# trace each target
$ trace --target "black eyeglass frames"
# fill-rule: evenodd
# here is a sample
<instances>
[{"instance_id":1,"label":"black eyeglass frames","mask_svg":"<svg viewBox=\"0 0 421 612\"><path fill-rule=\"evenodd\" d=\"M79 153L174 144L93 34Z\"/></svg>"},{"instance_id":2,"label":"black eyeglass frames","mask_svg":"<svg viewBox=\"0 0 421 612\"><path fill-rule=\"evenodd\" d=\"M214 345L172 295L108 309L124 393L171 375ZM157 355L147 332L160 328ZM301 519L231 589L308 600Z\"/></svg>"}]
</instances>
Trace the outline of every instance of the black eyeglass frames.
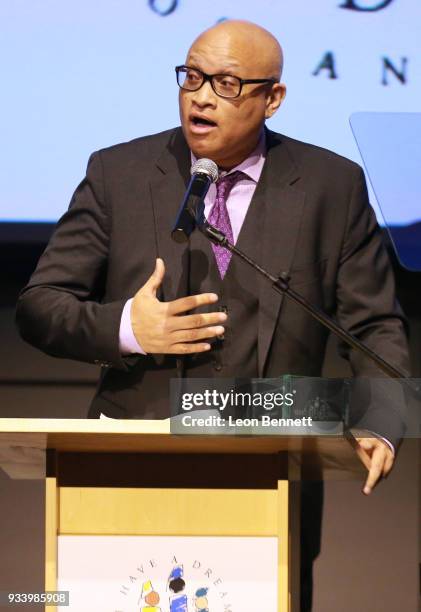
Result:
<instances>
[{"instance_id":1,"label":"black eyeglass frames","mask_svg":"<svg viewBox=\"0 0 421 612\"><path fill-rule=\"evenodd\" d=\"M244 84L273 84L278 81L272 78L258 79L242 79L236 76L225 74L217 74L209 75L198 69L184 65L180 65L175 67L177 82L180 88L190 91L198 91L206 81L209 81L214 92L219 96L225 98L235 98L240 95Z\"/></svg>"}]
</instances>

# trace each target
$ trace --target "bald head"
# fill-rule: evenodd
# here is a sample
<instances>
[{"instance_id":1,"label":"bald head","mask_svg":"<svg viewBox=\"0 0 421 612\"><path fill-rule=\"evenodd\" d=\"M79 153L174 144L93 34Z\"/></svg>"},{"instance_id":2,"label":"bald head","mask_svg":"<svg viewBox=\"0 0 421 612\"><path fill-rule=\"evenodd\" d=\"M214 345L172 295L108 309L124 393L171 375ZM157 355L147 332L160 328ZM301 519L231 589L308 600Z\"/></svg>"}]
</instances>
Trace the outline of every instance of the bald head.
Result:
<instances>
[{"instance_id":1,"label":"bald head","mask_svg":"<svg viewBox=\"0 0 421 612\"><path fill-rule=\"evenodd\" d=\"M190 47L189 55L194 54L196 47L218 48L224 51L230 50L237 62L241 65L253 76L273 78L279 81L281 77L283 66L283 55L282 48L278 41L269 31L258 25L248 21L240 20L225 20L208 29L199 35Z\"/></svg>"},{"instance_id":2,"label":"bald head","mask_svg":"<svg viewBox=\"0 0 421 612\"><path fill-rule=\"evenodd\" d=\"M239 164L251 154L262 136L264 123L276 112L285 97L286 87L280 81L283 60L281 47L275 37L262 27L246 21L226 20L200 34L190 47L184 66L179 66L181 77L179 100L181 124L189 147L197 157L207 157L213 160L222 168L229 169Z\"/></svg>"}]
</instances>

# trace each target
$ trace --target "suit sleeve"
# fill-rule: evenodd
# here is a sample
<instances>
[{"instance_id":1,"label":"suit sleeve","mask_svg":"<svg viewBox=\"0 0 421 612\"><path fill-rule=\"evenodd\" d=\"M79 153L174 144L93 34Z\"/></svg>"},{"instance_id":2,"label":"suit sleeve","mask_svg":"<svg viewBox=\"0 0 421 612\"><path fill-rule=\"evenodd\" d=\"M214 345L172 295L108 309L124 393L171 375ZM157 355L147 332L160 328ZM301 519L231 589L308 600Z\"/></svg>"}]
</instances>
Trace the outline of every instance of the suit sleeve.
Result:
<instances>
[{"instance_id":1,"label":"suit sleeve","mask_svg":"<svg viewBox=\"0 0 421 612\"><path fill-rule=\"evenodd\" d=\"M393 272L374 212L369 203L364 173L360 168L353 187L349 205L347 222L337 280L337 314L339 323L387 361L408 375L410 371L405 319L396 298ZM404 395L401 384L390 379L363 355L359 352L341 344L339 348L340 354L349 360L354 376L367 379L355 381L351 414L355 427L373 431L396 444L404 432Z\"/></svg>"},{"instance_id":2,"label":"suit sleeve","mask_svg":"<svg viewBox=\"0 0 421 612\"><path fill-rule=\"evenodd\" d=\"M100 153L94 153L89 159L86 176L74 193L68 210L58 223L53 235L30 280L19 296L16 313L16 319L21 335L26 341L53 356L109 365L122 369L128 368L119 351L119 328L122 311L126 300L104 303L104 297L111 223L104 196L103 170Z\"/></svg>"}]
</instances>

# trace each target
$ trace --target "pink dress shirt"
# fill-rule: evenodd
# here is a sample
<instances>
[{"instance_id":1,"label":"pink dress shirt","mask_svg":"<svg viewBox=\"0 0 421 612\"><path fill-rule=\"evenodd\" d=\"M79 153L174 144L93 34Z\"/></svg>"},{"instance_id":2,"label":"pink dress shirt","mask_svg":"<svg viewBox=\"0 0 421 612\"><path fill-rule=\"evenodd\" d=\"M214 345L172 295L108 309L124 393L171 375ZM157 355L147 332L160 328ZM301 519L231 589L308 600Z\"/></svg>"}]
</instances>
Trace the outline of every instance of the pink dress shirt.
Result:
<instances>
[{"instance_id":1,"label":"pink dress shirt","mask_svg":"<svg viewBox=\"0 0 421 612\"><path fill-rule=\"evenodd\" d=\"M229 195L227 201L227 207L231 222L233 232L234 242L236 242L256 187L262 171L266 154L266 145L264 135L263 135L256 148L247 159L237 166L228 172L241 171L247 176L236 182ZM136 353L145 354L142 348L137 341L132 329L130 314L132 299L129 299L126 303L123 310L120 324L119 337L120 354L124 355ZM208 218L216 197L216 185L212 184L210 187L205 199L205 217ZM195 155L191 154L193 164L196 160Z\"/></svg>"}]
</instances>

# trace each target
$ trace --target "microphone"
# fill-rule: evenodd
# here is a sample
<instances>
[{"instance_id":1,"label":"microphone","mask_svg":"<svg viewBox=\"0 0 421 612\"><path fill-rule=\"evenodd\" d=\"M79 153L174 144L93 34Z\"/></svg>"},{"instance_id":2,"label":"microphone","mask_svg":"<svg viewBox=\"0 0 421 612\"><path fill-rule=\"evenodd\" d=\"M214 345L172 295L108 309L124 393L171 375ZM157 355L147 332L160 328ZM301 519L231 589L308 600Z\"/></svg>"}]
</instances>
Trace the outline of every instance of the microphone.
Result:
<instances>
[{"instance_id":1,"label":"microphone","mask_svg":"<svg viewBox=\"0 0 421 612\"><path fill-rule=\"evenodd\" d=\"M204 203L204 199L211 184L217 181L219 173L216 163L209 159L203 158L196 161L191 168L191 179L187 188L184 198L177 215L176 221L171 233L172 239L178 243L183 243L187 241L190 235L195 228L198 219L203 218Z\"/></svg>"}]
</instances>

